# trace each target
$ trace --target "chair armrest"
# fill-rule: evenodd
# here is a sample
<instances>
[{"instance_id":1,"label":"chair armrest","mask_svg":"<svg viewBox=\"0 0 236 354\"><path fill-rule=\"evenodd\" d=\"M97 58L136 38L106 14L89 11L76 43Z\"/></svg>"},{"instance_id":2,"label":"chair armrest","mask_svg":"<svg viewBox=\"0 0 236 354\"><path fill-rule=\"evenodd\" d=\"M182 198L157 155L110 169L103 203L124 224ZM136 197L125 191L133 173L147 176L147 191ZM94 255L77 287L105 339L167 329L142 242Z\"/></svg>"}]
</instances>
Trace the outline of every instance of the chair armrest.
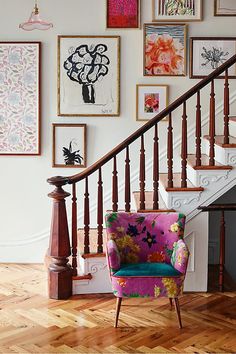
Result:
<instances>
[{"instance_id":1,"label":"chair armrest","mask_svg":"<svg viewBox=\"0 0 236 354\"><path fill-rule=\"evenodd\" d=\"M120 269L120 255L116 244L114 240L109 240L107 243L107 255L108 265L110 272L110 274L113 274Z\"/></svg>"},{"instance_id":2,"label":"chair armrest","mask_svg":"<svg viewBox=\"0 0 236 354\"><path fill-rule=\"evenodd\" d=\"M177 242L174 245L173 251L171 259L171 263L174 268L183 274L185 274L187 270L188 261L189 257L189 251L187 246L183 240L182 239Z\"/></svg>"}]
</instances>

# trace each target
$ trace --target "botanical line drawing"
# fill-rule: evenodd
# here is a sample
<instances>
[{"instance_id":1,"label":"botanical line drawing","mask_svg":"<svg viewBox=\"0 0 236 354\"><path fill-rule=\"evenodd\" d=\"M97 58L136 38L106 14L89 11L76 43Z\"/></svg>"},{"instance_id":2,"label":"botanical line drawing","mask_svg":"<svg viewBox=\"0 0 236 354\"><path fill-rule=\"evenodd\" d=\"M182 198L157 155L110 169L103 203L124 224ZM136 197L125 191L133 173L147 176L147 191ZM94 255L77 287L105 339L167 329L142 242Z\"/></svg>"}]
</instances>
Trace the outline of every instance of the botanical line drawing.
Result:
<instances>
[{"instance_id":1,"label":"botanical line drawing","mask_svg":"<svg viewBox=\"0 0 236 354\"><path fill-rule=\"evenodd\" d=\"M64 63L64 67L67 72L67 76L73 81L78 82L82 87L82 94L84 103L95 104L96 102L96 95L94 85L97 81L101 81L103 77L107 75L109 71L108 67L110 63L110 59L104 54L109 48L104 44L93 44L89 46L84 44L83 44L76 48L76 49L72 47L68 50L70 55Z\"/></svg>"},{"instance_id":2,"label":"botanical line drawing","mask_svg":"<svg viewBox=\"0 0 236 354\"><path fill-rule=\"evenodd\" d=\"M203 52L201 53L201 57L205 60L204 63L201 64L201 66L206 66L209 64L210 64L212 69L216 69L217 68L227 60L227 56L229 55L229 52L224 52L221 48L217 48L213 46L212 49L207 50L206 47L204 47L202 48Z\"/></svg>"}]
</instances>

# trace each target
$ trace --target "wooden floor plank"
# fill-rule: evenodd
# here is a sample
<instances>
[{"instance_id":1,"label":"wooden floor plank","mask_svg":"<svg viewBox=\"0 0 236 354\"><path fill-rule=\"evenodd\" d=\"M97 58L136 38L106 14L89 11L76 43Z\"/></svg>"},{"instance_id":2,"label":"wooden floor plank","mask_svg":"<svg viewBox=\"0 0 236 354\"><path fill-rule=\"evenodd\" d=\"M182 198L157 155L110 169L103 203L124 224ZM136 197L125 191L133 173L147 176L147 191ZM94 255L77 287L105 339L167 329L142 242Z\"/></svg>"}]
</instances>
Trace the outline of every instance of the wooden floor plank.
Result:
<instances>
[{"instance_id":1,"label":"wooden floor plank","mask_svg":"<svg viewBox=\"0 0 236 354\"><path fill-rule=\"evenodd\" d=\"M167 299L125 299L122 304L119 325L117 329L113 328L115 311L115 298L109 294L86 295L76 296L64 301L49 300L46 293L47 273L42 265L0 265L0 275L1 279L0 292L0 353L118 353L236 353L236 291L228 291L224 294L217 292L185 294L180 298L182 317L184 327L181 331L178 327L175 311L169 309L169 303Z\"/></svg>"}]
</instances>

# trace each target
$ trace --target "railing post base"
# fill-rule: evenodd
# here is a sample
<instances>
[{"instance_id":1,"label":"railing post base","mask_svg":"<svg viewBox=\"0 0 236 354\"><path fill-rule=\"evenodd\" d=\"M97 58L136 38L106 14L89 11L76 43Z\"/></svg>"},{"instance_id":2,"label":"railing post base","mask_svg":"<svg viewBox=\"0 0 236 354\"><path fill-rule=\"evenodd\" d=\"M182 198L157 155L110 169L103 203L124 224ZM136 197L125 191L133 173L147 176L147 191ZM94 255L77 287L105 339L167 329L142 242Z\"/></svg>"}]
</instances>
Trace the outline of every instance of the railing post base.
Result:
<instances>
[{"instance_id":1,"label":"railing post base","mask_svg":"<svg viewBox=\"0 0 236 354\"><path fill-rule=\"evenodd\" d=\"M69 264L65 264L65 259L63 258L53 258L52 261L53 261L48 270L48 284L49 298L52 299L61 300L68 299L71 295L72 297L72 269ZM68 259L66 259L66 262L68 262Z\"/></svg>"},{"instance_id":2,"label":"railing post base","mask_svg":"<svg viewBox=\"0 0 236 354\"><path fill-rule=\"evenodd\" d=\"M55 190L48 196L53 199L53 211L51 229L49 251L49 255L51 258L51 263L48 269L48 282L49 298L60 300L68 299L72 294L72 269L70 264L68 264L69 259L68 258L71 254L67 216L65 200L70 194L63 190L62 186L67 185L67 179L62 177L55 177L48 180L49 184L56 186Z\"/></svg>"}]
</instances>

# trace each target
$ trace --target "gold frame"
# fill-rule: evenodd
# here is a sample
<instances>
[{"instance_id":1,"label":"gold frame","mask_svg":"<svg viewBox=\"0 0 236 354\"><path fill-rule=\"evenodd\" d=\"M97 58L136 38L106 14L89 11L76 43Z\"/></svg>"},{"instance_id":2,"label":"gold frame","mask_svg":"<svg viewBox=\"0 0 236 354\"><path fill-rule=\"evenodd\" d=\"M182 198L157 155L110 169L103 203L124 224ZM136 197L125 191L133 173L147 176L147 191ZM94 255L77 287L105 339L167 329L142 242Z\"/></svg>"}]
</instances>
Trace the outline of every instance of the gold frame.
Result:
<instances>
[{"instance_id":1,"label":"gold frame","mask_svg":"<svg viewBox=\"0 0 236 354\"><path fill-rule=\"evenodd\" d=\"M188 25L183 23L159 23L161 24L153 23L146 23L144 24L143 37L143 76L148 77L183 77L187 76L187 31ZM146 35L146 27L148 26L158 27L163 26L183 26L184 28L184 73L179 75L170 75L166 74L150 75L145 73L145 55Z\"/></svg>"},{"instance_id":2,"label":"gold frame","mask_svg":"<svg viewBox=\"0 0 236 354\"><path fill-rule=\"evenodd\" d=\"M55 168L86 168L87 166L87 125L85 124L69 124L53 123L52 126L53 127L52 132L52 142L53 140L52 149L52 167ZM83 161L84 161L83 165L72 165L56 164L56 151L55 147L56 135L56 128L59 127L79 127L84 129L84 157Z\"/></svg>"},{"instance_id":3,"label":"gold frame","mask_svg":"<svg viewBox=\"0 0 236 354\"><path fill-rule=\"evenodd\" d=\"M58 116L65 117L79 117L77 116L84 117L116 117L120 116L120 61L120 47L121 37L119 36L110 36L106 35L102 36L102 35L98 36L94 35L59 35L58 37L57 50L57 89L58 93L57 98L57 110ZM65 39L66 38L112 38L117 40L117 113L111 114L81 114L77 113L75 114L71 114L61 113L60 106L60 74L61 44L61 39Z\"/></svg>"},{"instance_id":4,"label":"gold frame","mask_svg":"<svg viewBox=\"0 0 236 354\"><path fill-rule=\"evenodd\" d=\"M169 85L153 84L136 84L136 121L144 121L146 122L153 118L147 119L139 119L139 88L142 87L164 87L166 90L166 107L168 106L169 102ZM165 119L162 121L166 121L166 117Z\"/></svg>"},{"instance_id":5,"label":"gold frame","mask_svg":"<svg viewBox=\"0 0 236 354\"><path fill-rule=\"evenodd\" d=\"M214 16L217 17L234 17L236 16L236 12L235 14L217 14L217 6L218 0L214 0Z\"/></svg>"},{"instance_id":6,"label":"gold frame","mask_svg":"<svg viewBox=\"0 0 236 354\"><path fill-rule=\"evenodd\" d=\"M195 19L189 19L181 18L183 19L178 19L179 16L166 16L166 18L162 19L162 15L159 15L158 18L156 18L155 13L155 6L156 0L152 0L152 21L155 22L173 22L199 22L203 20L203 1L201 0L199 0L200 4L200 9L199 18Z\"/></svg>"},{"instance_id":7,"label":"gold frame","mask_svg":"<svg viewBox=\"0 0 236 354\"><path fill-rule=\"evenodd\" d=\"M119 29L134 30L141 29L141 0L137 0L138 4L138 26L136 27L108 27L108 1L110 0L106 0L106 29L109 30L121 30Z\"/></svg>"}]
</instances>

